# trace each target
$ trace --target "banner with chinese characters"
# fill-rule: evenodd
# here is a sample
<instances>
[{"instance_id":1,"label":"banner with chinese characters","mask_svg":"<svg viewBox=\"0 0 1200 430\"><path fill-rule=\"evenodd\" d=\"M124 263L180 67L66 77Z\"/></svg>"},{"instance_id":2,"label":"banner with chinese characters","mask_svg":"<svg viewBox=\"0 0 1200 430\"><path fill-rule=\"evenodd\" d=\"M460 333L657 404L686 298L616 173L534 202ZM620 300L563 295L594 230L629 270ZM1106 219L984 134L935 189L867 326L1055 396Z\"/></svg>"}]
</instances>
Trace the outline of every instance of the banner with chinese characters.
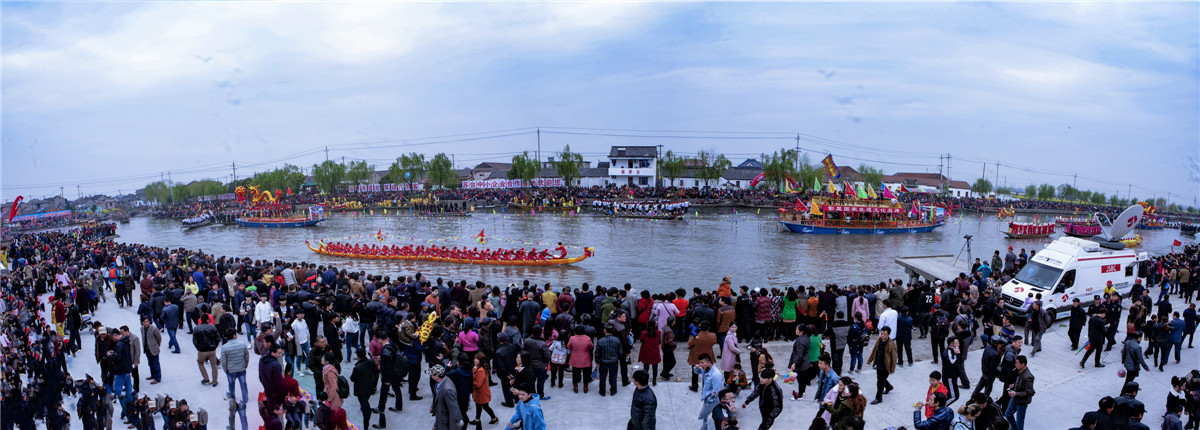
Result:
<instances>
[{"instance_id":1,"label":"banner with chinese characters","mask_svg":"<svg viewBox=\"0 0 1200 430\"><path fill-rule=\"evenodd\" d=\"M423 183L401 183L399 184L371 184L349 185L348 188L348 192L353 193L380 192L406 191L421 190L423 189Z\"/></svg>"},{"instance_id":2,"label":"banner with chinese characters","mask_svg":"<svg viewBox=\"0 0 1200 430\"><path fill-rule=\"evenodd\" d=\"M233 193L227 193L227 194L200 196L196 197L197 201L204 201L227 200L231 200L236 199L236 195Z\"/></svg>"},{"instance_id":3,"label":"banner with chinese characters","mask_svg":"<svg viewBox=\"0 0 1200 430\"><path fill-rule=\"evenodd\" d=\"M903 209L897 208L860 206L838 205L823 205L822 210L827 212L856 213L896 214L901 213Z\"/></svg>"},{"instance_id":4,"label":"banner with chinese characters","mask_svg":"<svg viewBox=\"0 0 1200 430\"><path fill-rule=\"evenodd\" d=\"M526 181L514 179L501 179L473 181L462 181L462 189L499 189L533 187L562 187L565 183L562 178L537 178L526 182Z\"/></svg>"}]
</instances>

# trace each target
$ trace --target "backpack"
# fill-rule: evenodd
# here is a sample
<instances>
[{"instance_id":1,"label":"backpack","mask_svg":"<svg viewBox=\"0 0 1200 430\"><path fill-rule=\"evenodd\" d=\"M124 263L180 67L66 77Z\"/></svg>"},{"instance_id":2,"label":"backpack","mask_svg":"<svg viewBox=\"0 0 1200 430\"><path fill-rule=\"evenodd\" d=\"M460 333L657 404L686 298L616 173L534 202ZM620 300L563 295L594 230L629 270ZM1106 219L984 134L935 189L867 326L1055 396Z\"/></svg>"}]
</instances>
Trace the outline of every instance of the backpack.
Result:
<instances>
[{"instance_id":1,"label":"backpack","mask_svg":"<svg viewBox=\"0 0 1200 430\"><path fill-rule=\"evenodd\" d=\"M949 322L947 318L943 315L939 315L937 319L934 333L936 337L947 337L949 334Z\"/></svg>"},{"instance_id":2,"label":"backpack","mask_svg":"<svg viewBox=\"0 0 1200 430\"><path fill-rule=\"evenodd\" d=\"M349 384L345 377L341 375L338 375L337 386L337 392L338 396L342 399L347 399L350 395L350 389Z\"/></svg>"},{"instance_id":3,"label":"backpack","mask_svg":"<svg viewBox=\"0 0 1200 430\"><path fill-rule=\"evenodd\" d=\"M550 349L551 351L551 355L550 359L551 363L561 365L566 363L568 355L568 351L567 349L561 340L556 340L552 345Z\"/></svg>"}]
</instances>

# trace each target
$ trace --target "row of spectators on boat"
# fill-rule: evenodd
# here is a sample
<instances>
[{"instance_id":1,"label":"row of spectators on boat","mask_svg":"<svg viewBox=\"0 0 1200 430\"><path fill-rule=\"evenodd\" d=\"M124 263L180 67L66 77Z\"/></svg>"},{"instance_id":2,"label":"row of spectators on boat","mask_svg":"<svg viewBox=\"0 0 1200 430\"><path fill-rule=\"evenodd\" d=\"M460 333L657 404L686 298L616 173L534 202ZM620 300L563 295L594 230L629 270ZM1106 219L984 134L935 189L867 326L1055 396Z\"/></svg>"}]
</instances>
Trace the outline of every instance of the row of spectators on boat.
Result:
<instances>
[{"instance_id":1,"label":"row of spectators on boat","mask_svg":"<svg viewBox=\"0 0 1200 430\"><path fill-rule=\"evenodd\" d=\"M560 242L553 255L549 249L538 250L533 248L527 251L523 248L515 249L499 248L495 249L463 248L432 245L427 247L423 245L406 245L401 247L396 245L386 246L355 244L348 244L337 242L320 245L326 251L364 256L390 257L394 256L407 257L419 257L497 261L541 261L565 258L567 253L565 246Z\"/></svg>"},{"instance_id":2,"label":"row of spectators on boat","mask_svg":"<svg viewBox=\"0 0 1200 430\"><path fill-rule=\"evenodd\" d=\"M593 208L613 211L615 213L657 214L668 213L686 213L690 207L690 203L685 200L643 200L631 201L609 200L596 199L592 201Z\"/></svg>"},{"instance_id":3,"label":"row of spectators on boat","mask_svg":"<svg viewBox=\"0 0 1200 430\"><path fill-rule=\"evenodd\" d=\"M72 213L67 215L52 217L47 217L16 222L6 225L5 228L14 231L21 231L62 227L74 225L89 222L96 219L92 214L84 213Z\"/></svg>"}]
</instances>

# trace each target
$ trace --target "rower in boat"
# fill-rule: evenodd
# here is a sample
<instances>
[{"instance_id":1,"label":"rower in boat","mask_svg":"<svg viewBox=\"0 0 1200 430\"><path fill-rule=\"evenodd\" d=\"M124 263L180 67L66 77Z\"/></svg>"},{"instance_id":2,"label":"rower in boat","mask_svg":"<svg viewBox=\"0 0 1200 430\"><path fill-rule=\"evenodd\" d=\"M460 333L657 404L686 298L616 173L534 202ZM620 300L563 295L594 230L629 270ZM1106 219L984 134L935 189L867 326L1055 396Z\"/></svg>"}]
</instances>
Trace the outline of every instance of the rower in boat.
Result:
<instances>
[{"instance_id":1,"label":"rower in boat","mask_svg":"<svg viewBox=\"0 0 1200 430\"><path fill-rule=\"evenodd\" d=\"M566 258L567 254L567 251L565 247L562 243L563 242L558 242L558 246L554 249L558 254L559 255L555 258Z\"/></svg>"}]
</instances>

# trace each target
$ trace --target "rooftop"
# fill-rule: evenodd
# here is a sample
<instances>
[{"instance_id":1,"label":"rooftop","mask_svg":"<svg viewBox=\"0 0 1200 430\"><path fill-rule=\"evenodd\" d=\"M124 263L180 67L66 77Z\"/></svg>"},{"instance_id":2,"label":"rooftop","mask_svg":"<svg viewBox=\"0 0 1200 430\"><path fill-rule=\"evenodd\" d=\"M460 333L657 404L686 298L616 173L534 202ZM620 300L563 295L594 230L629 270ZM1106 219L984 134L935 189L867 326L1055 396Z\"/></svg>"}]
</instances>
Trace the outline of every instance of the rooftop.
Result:
<instances>
[{"instance_id":1,"label":"rooftop","mask_svg":"<svg viewBox=\"0 0 1200 430\"><path fill-rule=\"evenodd\" d=\"M658 148L654 146L612 146L610 150L609 158L617 157L620 158L657 158L658 152Z\"/></svg>"}]
</instances>

